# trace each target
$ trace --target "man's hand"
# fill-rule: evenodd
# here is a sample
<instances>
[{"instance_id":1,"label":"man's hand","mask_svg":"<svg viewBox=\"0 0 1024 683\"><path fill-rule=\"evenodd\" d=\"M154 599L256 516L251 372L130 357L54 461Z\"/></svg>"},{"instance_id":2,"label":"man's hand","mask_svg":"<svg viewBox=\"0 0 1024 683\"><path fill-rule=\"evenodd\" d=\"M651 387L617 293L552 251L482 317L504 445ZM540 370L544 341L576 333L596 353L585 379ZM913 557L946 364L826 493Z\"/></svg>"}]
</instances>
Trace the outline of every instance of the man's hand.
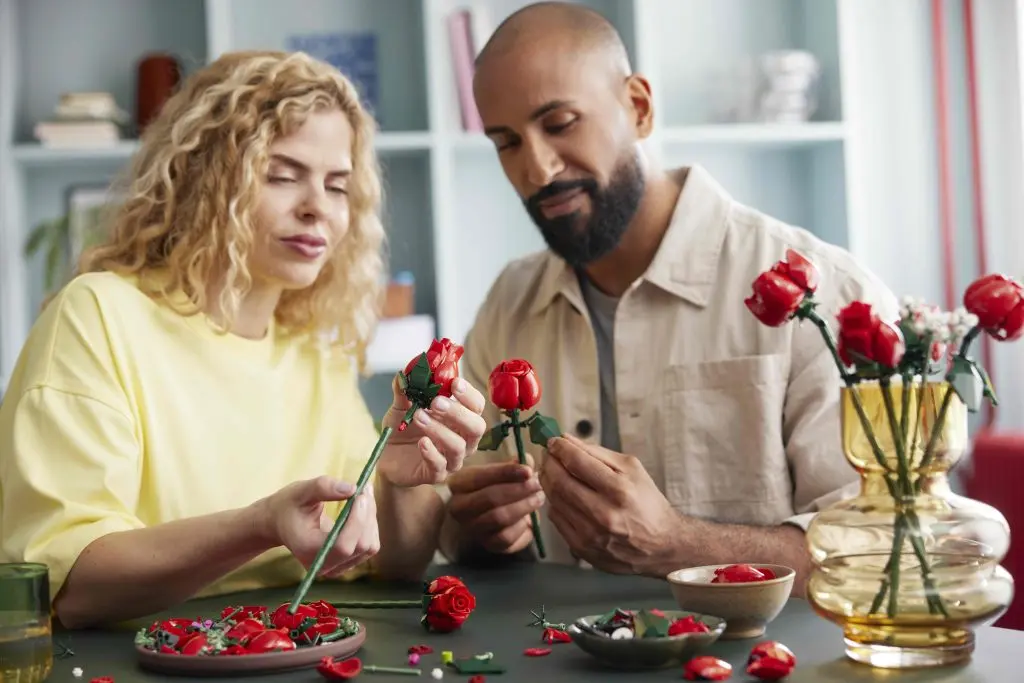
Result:
<instances>
[{"instance_id":1,"label":"man's hand","mask_svg":"<svg viewBox=\"0 0 1024 683\"><path fill-rule=\"evenodd\" d=\"M636 458L583 442L569 435L552 439L548 444L548 455L540 474L540 482L549 502L548 515L575 555L603 571L661 576L671 570L678 537L685 532L685 525Z\"/></svg>"},{"instance_id":2,"label":"man's hand","mask_svg":"<svg viewBox=\"0 0 1024 683\"><path fill-rule=\"evenodd\" d=\"M545 497L532 467L532 459L528 457L528 466L519 465L518 460L466 467L448 477L448 486L452 495L448 505L448 512L459 525L463 536L490 552L498 554L513 554L529 546L533 539L529 514L543 506Z\"/></svg>"}]
</instances>

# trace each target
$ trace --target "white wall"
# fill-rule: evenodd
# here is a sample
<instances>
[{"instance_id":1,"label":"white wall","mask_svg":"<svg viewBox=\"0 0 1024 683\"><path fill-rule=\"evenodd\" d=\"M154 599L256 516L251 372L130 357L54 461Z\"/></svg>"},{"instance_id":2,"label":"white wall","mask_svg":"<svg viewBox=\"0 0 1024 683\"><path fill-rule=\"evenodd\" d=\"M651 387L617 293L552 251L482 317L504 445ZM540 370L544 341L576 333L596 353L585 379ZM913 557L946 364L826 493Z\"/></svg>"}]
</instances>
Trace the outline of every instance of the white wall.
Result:
<instances>
[{"instance_id":1,"label":"white wall","mask_svg":"<svg viewBox=\"0 0 1024 683\"><path fill-rule=\"evenodd\" d=\"M1024 0L974 0L974 36L979 97L984 211L988 236L988 269L1024 279L1024 108L1021 103L1024 92L1024 72L1021 67L1024 47ZM998 428L1024 431L1024 339L1010 344L995 344L993 357L994 381L1002 403L996 413Z\"/></svg>"}]
</instances>

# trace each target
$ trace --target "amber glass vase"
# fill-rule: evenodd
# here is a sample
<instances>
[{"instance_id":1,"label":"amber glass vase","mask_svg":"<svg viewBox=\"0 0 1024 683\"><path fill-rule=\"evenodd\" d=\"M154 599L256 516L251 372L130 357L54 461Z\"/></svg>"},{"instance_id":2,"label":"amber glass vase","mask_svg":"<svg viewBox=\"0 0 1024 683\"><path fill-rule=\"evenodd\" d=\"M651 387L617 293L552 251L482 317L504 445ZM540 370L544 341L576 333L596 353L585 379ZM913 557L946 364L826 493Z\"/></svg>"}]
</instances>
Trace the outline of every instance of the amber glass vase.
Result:
<instances>
[{"instance_id":1,"label":"amber glass vase","mask_svg":"<svg viewBox=\"0 0 1024 683\"><path fill-rule=\"evenodd\" d=\"M874 380L841 389L842 445L846 458L861 476L860 495L836 504L818 514L808 529L807 541L815 566L808 584L808 598L818 614L843 628L847 657L876 667L894 669L952 665L970 658L974 648L974 629L999 619L1013 600L1013 579L1000 564L1009 547L1009 526L997 509L953 493L947 475L968 448L967 409L946 382L904 383L897 378L885 388Z\"/></svg>"}]
</instances>

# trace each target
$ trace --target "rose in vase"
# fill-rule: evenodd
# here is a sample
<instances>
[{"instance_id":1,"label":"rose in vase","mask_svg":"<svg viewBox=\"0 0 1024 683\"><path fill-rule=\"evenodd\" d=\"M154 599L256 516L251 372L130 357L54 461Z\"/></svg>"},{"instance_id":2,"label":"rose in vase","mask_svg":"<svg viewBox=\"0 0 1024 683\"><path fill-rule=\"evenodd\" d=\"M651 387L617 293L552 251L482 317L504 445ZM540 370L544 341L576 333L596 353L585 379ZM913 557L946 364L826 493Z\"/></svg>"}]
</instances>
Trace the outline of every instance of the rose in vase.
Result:
<instances>
[{"instance_id":1,"label":"rose in vase","mask_svg":"<svg viewBox=\"0 0 1024 683\"><path fill-rule=\"evenodd\" d=\"M852 501L840 503L817 515L821 536L810 540L812 551L839 559L824 572L822 581L847 581L858 596L862 586L871 585L872 560L851 550L849 536L828 537L829 547L822 545L828 534L842 529L867 540L862 548L870 549L875 526L891 511L889 534L892 540L880 581L862 604L854 594L840 594L837 582L829 585L834 604L827 611L839 621L856 618L854 630L868 639L886 640L890 653L915 640L911 627L902 641L896 619L930 620L943 632L931 639L948 638L949 652L933 655L932 661L960 656L952 652L959 646L970 652L963 625L983 622L1007 604L1005 576L994 579L991 590L984 588L987 569L958 569L935 536L959 542L978 556L964 559L966 567L999 562L1008 532L999 511L959 498L962 509L951 509L944 477L966 440L966 415L954 406L976 412L984 399L997 400L986 370L969 355L971 343L982 331L1001 341L1019 338L1024 331L1024 298L1019 284L1003 275L988 275L974 282L964 294L964 308L948 313L906 298L897 321L884 320L865 302L855 300L838 312L836 335L817 310L818 276L794 278L789 273L813 268L805 257L791 250L782 261L756 279L747 306L762 323L776 327L793 320L807 320L815 324L832 355L845 388L842 393L843 447L865 483L880 482L879 492L862 489L862 495ZM973 524L974 533L991 532L994 544L956 536ZM974 570L981 577L972 585L966 577ZM946 424L951 414L964 425ZM872 631L875 618L886 625ZM890 498L888 505L879 502L879 494ZM908 584L909 571L919 577ZM846 418L860 427L854 431ZM900 589L913 591L904 597Z\"/></svg>"}]
</instances>

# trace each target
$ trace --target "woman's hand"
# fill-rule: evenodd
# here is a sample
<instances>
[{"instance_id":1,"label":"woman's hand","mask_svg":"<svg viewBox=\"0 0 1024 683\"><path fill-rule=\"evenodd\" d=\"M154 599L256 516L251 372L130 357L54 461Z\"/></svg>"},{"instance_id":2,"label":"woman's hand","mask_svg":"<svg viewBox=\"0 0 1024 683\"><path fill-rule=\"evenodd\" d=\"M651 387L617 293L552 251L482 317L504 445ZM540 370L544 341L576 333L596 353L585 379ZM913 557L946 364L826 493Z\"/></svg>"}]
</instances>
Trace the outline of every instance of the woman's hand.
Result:
<instances>
[{"instance_id":1,"label":"woman's hand","mask_svg":"<svg viewBox=\"0 0 1024 683\"><path fill-rule=\"evenodd\" d=\"M275 546L284 545L307 568L312 564L335 521L324 513L324 503L349 499L355 492L355 485L327 476L321 476L316 478L292 483L256 504L260 510L261 525L270 542ZM372 484L368 483L354 502L352 511L325 560L319 576L331 576L339 574L366 561L379 551L380 544Z\"/></svg>"},{"instance_id":2,"label":"woman's hand","mask_svg":"<svg viewBox=\"0 0 1024 683\"><path fill-rule=\"evenodd\" d=\"M452 383L452 398L439 396L434 399L429 410L417 410L407 429L400 432L397 428L411 404L398 385L397 378L393 382L394 400L381 424L386 427L391 426L394 430L378 464L378 472L391 484L404 488L444 482L448 474L460 470L465 456L475 451L487 427L482 415L485 404L484 396L464 379L458 378Z\"/></svg>"}]
</instances>

